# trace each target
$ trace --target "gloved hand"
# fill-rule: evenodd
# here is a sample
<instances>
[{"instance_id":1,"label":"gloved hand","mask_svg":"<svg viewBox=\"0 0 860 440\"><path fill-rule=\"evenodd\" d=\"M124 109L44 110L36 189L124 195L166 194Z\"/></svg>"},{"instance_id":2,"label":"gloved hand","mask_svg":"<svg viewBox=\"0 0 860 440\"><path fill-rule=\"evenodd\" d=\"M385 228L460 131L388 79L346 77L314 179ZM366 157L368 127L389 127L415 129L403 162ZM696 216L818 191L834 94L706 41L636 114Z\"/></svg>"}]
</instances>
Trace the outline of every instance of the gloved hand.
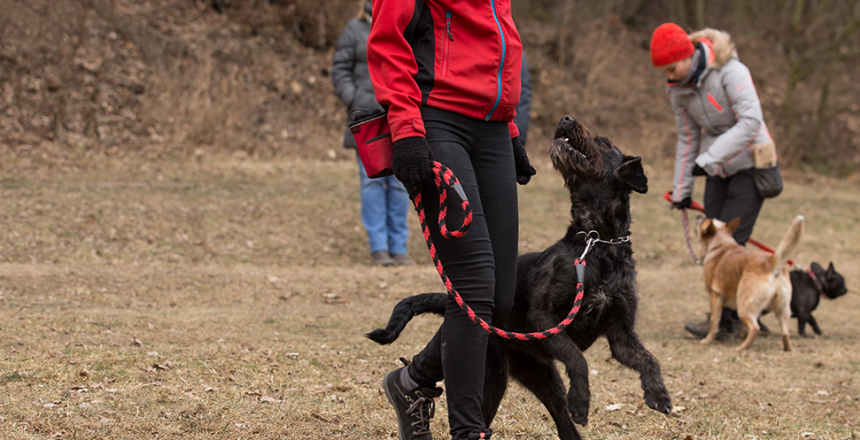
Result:
<instances>
[{"instance_id":1,"label":"gloved hand","mask_svg":"<svg viewBox=\"0 0 860 440\"><path fill-rule=\"evenodd\" d=\"M515 161L516 177L517 182L521 185L525 185L530 181L531 177L535 175L537 171L531 166L526 151L517 136L511 139Z\"/></svg>"},{"instance_id":2,"label":"gloved hand","mask_svg":"<svg viewBox=\"0 0 860 440\"><path fill-rule=\"evenodd\" d=\"M692 202L690 197L685 198L679 202L673 202L671 206L675 209L684 209L689 208Z\"/></svg>"},{"instance_id":3,"label":"gloved hand","mask_svg":"<svg viewBox=\"0 0 860 440\"><path fill-rule=\"evenodd\" d=\"M707 176L707 175L706 171L697 164L696 163L692 171L692 175L695 176Z\"/></svg>"},{"instance_id":4,"label":"gloved hand","mask_svg":"<svg viewBox=\"0 0 860 440\"><path fill-rule=\"evenodd\" d=\"M426 187L434 184L434 176L432 170L432 156L429 144L425 138L420 136L404 138L394 142L393 147L392 167L394 175L404 184L410 196Z\"/></svg>"}]
</instances>

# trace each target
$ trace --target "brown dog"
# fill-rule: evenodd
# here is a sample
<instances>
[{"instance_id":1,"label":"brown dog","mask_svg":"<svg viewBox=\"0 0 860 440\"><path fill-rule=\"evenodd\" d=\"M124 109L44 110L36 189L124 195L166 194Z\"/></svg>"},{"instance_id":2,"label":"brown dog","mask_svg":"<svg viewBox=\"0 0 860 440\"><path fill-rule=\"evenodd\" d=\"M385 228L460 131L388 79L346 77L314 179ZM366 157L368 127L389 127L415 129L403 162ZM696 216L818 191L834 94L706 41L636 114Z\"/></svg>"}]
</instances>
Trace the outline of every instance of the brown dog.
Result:
<instances>
[{"instance_id":1,"label":"brown dog","mask_svg":"<svg viewBox=\"0 0 860 440\"><path fill-rule=\"evenodd\" d=\"M773 311L780 324L784 351L791 351L788 325L791 315L790 306L792 290L786 262L790 253L796 248L803 233L805 220L803 216L796 216L788 231L773 254L747 248L738 244L732 237L741 219L736 218L727 224L715 219L698 219L697 232L703 247L703 259L705 286L710 298L711 317L709 333L700 343L707 344L714 340L717 334L723 306L737 311L739 317L746 327L747 335L739 350L750 348L760 329L757 319L765 308Z\"/></svg>"}]
</instances>

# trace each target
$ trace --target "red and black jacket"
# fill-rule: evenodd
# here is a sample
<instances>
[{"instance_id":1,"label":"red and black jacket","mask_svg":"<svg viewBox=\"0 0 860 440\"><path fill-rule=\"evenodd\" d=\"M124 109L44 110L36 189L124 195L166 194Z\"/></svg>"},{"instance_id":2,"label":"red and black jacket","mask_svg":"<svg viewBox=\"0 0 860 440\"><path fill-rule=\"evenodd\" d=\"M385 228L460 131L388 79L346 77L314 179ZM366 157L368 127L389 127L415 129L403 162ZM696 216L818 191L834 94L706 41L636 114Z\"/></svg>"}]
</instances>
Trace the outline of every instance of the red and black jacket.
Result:
<instances>
[{"instance_id":1,"label":"red and black jacket","mask_svg":"<svg viewBox=\"0 0 860 440\"><path fill-rule=\"evenodd\" d=\"M378 102L388 107L393 142L406 137L425 136L425 131L419 108L424 105L487 121L507 121L513 138L519 133L512 121L520 97L522 56L522 44L511 16L510 0L373 0L373 21L367 48L370 74Z\"/></svg>"}]
</instances>

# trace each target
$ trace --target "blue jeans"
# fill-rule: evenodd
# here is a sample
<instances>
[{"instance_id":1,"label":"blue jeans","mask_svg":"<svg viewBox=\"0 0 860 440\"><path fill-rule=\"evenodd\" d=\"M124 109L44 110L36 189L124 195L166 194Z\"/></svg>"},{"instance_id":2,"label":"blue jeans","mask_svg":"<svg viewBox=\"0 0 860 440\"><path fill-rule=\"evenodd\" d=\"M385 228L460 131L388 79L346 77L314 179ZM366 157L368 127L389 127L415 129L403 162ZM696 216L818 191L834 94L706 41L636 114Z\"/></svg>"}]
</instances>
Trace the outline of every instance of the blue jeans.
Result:
<instances>
[{"instance_id":1,"label":"blue jeans","mask_svg":"<svg viewBox=\"0 0 860 440\"><path fill-rule=\"evenodd\" d=\"M392 255L407 254L407 246L409 231L407 220L411 205L407 191L401 182L394 176L370 179L367 175L360 158L356 152L360 179L361 211L361 218L368 235L371 253L382 250L386 250Z\"/></svg>"}]
</instances>

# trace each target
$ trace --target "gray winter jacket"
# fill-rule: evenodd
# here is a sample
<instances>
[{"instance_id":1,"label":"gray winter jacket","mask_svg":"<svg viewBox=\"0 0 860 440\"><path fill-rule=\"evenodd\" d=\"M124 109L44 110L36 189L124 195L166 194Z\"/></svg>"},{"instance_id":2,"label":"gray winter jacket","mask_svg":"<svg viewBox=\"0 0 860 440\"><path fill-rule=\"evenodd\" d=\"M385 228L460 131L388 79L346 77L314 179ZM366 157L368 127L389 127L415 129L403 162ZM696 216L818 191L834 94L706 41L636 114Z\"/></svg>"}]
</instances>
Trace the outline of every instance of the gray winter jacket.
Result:
<instances>
[{"instance_id":1,"label":"gray winter jacket","mask_svg":"<svg viewBox=\"0 0 860 440\"><path fill-rule=\"evenodd\" d=\"M337 95L347 108L348 112L356 108L373 109L382 109L376 100L368 69L367 56L367 41L371 26L370 21L354 18L347 23L339 39L333 58L331 77ZM344 133L343 147L348 148L356 148L355 140L347 128ZM371 14L370 2L365 3L365 12L369 18ZM347 125L353 121L348 118Z\"/></svg>"},{"instance_id":2,"label":"gray winter jacket","mask_svg":"<svg viewBox=\"0 0 860 440\"><path fill-rule=\"evenodd\" d=\"M764 122L760 102L748 68L739 61L728 34L710 29L691 35L691 40L701 42L690 67L691 73L684 81L669 86L678 132L678 137L672 200L680 201L692 194L694 185L693 168L697 164L711 176L729 177L742 170L754 168L753 145L773 141ZM696 61L701 57L705 58L706 66L694 84L690 82L696 67Z\"/></svg>"}]
</instances>

